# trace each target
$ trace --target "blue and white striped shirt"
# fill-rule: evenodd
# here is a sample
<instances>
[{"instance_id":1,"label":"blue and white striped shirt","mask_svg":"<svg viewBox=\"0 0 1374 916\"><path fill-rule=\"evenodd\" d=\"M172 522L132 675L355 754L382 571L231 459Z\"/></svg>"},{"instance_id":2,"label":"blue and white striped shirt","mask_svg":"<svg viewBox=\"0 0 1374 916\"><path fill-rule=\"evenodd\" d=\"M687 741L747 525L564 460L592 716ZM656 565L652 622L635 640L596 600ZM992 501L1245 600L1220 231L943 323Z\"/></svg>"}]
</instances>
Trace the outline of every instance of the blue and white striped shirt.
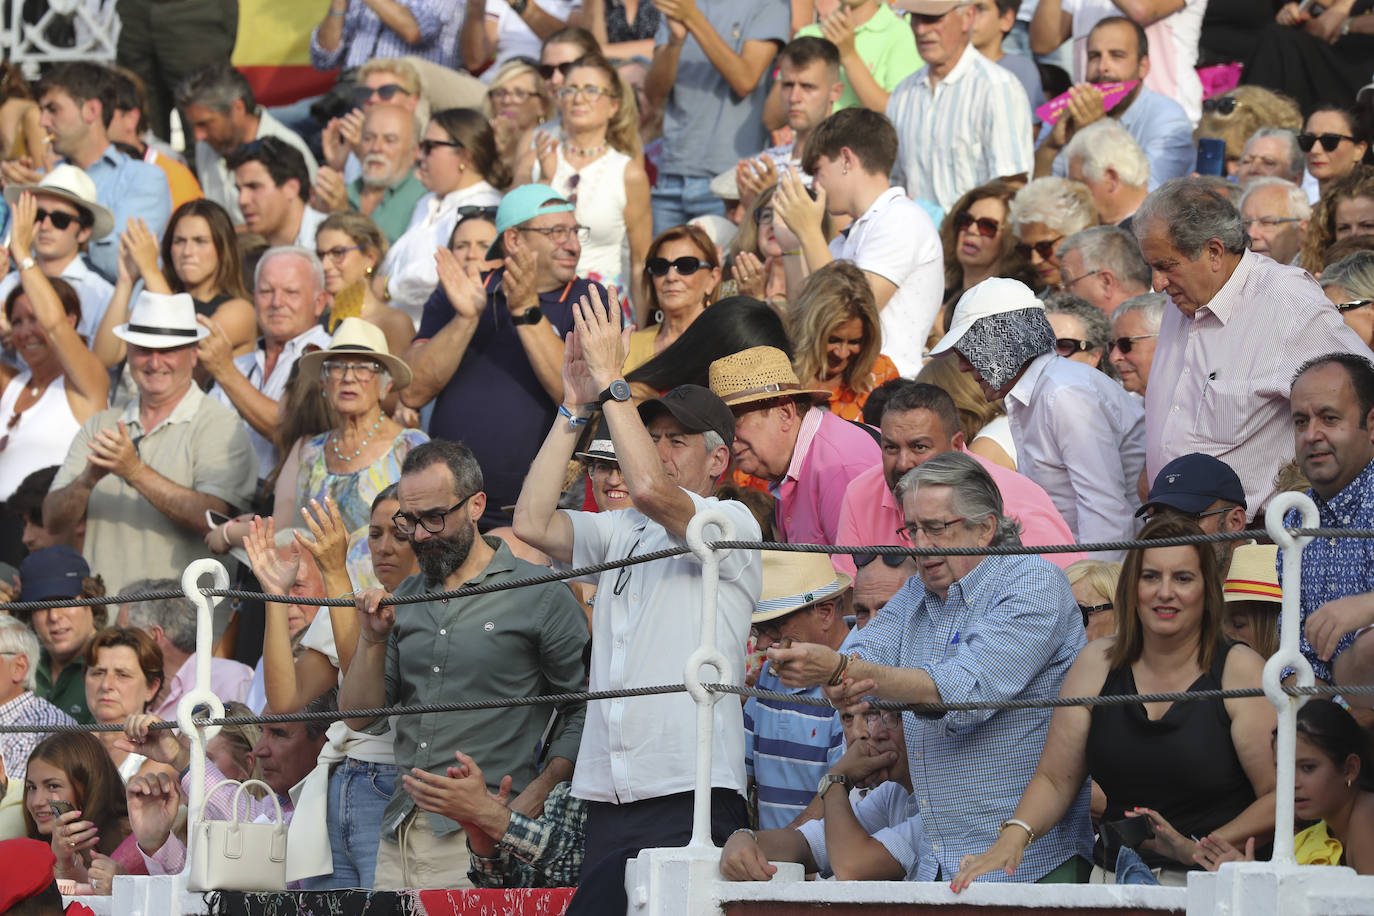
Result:
<instances>
[{"instance_id":1,"label":"blue and white striped shirt","mask_svg":"<svg viewBox=\"0 0 1374 916\"><path fill-rule=\"evenodd\" d=\"M1076 602L1063 571L1036 556L988 556L952 586L943 601L913 576L859 635L853 647L863 659L882 665L921 669L932 678L944 702L977 702L1056 697L1066 672L1086 640ZM921 859L916 880L952 879L964 855L982 853L995 842L1000 824L1011 817L1038 763L1050 720L1050 708L1028 710L951 712L935 719L904 713L910 776L922 819ZM1028 849L1017 872L1010 878L999 870L982 877L988 881L1035 882L1076 854L1091 860L1092 838L1088 815L1089 789L1086 781L1063 819Z\"/></svg>"}]
</instances>

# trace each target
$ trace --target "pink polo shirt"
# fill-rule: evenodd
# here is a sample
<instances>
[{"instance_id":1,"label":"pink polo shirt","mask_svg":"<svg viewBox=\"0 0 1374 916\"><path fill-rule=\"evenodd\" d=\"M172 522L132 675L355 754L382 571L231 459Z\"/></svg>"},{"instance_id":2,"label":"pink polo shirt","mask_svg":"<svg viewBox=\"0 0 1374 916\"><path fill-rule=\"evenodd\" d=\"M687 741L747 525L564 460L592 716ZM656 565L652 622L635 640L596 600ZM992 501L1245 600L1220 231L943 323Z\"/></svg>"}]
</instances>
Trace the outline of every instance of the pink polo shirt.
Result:
<instances>
[{"instance_id":1,"label":"pink polo shirt","mask_svg":"<svg viewBox=\"0 0 1374 916\"><path fill-rule=\"evenodd\" d=\"M253 669L236 661L222 658L212 658L210 670L210 690L223 702L243 702L253 677ZM168 691L161 704L152 713L166 720L175 720L180 699L192 689L195 683L197 654L193 652L171 680L168 686Z\"/></svg>"},{"instance_id":2,"label":"pink polo shirt","mask_svg":"<svg viewBox=\"0 0 1374 916\"><path fill-rule=\"evenodd\" d=\"M896 531L905 523L904 513L889 488L880 465L861 474L852 481L845 493L840 518L837 545L901 545ZM1002 493L1006 515L1019 519L1023 526L1022 543L1030 546L1075 543L1070 529L1044 489L1025 476L964 450L987 470ZM1046 554L1045 559L1062 568L1087 557L1082 552ZM832 555L833 566L852 575L855 571L852 555Z\"/></svg>"},{"instance_id":3,"label":"pink polo shirt","mask_svg":"<svg viewBox=\"0 0 1374 916\"><path fill-rule=\"evenodd\" d=\"M875 438L856 424L814 407L804 416L790 465L783 479L769 488L777 500L775 517L782 542L836 544L842 503L846 487L861 473L876 466L881 472L881 452Z\"/></svg>"}]
</instances>

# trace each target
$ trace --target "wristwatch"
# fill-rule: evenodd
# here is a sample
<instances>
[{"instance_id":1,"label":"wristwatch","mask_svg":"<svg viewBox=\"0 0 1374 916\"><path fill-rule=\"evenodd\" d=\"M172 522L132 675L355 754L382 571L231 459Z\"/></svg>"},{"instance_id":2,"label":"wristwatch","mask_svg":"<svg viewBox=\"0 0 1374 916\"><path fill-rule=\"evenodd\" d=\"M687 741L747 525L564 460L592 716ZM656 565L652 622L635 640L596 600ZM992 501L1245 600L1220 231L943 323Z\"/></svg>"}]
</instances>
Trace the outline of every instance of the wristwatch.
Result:
<instances>
[{"instance_id":1,"label":"wristwatch","mask_svg":"<svg viewBox=\"0 0 1374 916\"><path fill-rule=\"evenodd\" d=\"M823 796L829 787L836 784L842 785L846 791L852 788L852 782L847 775L832 773L827 773L821 777L818 785L817 796Z\"/></svg>"},{"instance_id":2,"label":"wristwatch","mask_svg":"<svg viewBox=\"0 0 1374 916\"><path fill-rule=\"evenodd\" d=\"M608 401L613 400L623 402L631 401L632 391L628 382L622 378L618 378L611 383L608 388L599 394L597 403L603 405Z\"/></svg>"},{"instance_id":3,"label":"wristwatch","mask_svg":"<svg viewBox=\"0 0 1374 916\"><path fill-rule=\"evenodd\" d=\"M528 0L508 0L510 6L514 13L519 16L523 14L527 8Z\"/></svg>"},{"instance_id":4,"label":"wristwatch","mask_svg":"<svg viewBox=\"0 0 1374 916\"><path fill-rule=\"evenodd\" d=\"M523 312L517 315L512 315L511 319L512 325L534 325L539 323L542 319L542 311L538 304L527 309Z\"/></svg>"},{"instance_id":5,"label":"wristwatch","mask_svg":"<svg viewBox=\"0 0 1374 916\"><path fill-rule=\"evenodd\" d=\"M35 260L30 255L18 263L18 271L23 272L36 266Z\"/></svg>"}]
</instances>

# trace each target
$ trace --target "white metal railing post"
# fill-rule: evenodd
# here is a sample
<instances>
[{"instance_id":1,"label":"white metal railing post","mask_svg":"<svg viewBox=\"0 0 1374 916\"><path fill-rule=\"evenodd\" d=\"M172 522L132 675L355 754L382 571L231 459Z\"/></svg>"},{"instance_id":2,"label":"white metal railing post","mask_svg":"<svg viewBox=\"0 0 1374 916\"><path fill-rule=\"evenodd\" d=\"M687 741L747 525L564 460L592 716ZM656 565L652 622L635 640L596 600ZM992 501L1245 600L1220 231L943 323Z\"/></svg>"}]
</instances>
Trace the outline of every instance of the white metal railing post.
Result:
<instances>
[{"instance_id":1,"label":"white metal railing post","mask_svg":"<svg viewBox=\"0 0 1374 916\"><path fill-rule=\"evenodd\" d=\"M700 669L707 664L717 670L715 680L725 683L733 680L733 670L728 657L717 648L716 641L719 571L719 552L709 547L705 535L706 526L715 526L719 531L718 540L732 540L736 533L732 520L717 508L697 511L687 529L686 542L702 565L702 643L687 660L683 679L697 707L697 755L692 836L689 845L713 847L710 825L710 812L712 788L712 750L714 730L713 705L725 698L726 694L707 691L702 685Z\"/></svg>"},{"instance_id":2,"label":"white metal railing post","mask_svg":"<svg viewBox=\"0 0 1374 916\"><path fill-rule=\"evenodd\" d=\"M121 23L116 8L117 0L48 0L37 22L24 22L24 4L18 1L11 4L10 22L1 37L10 61L23 69L26 78L37 79L41 65L57 62L87 60L112 63L115 59ZM74 44L70 48L50 44L44 33L59 17L69 17L74 31Z\"/></svg>"},{"instance_id":3,"label":"white metal railing post","mask_svg":"<svg viewBox=\"0 0 1374 916\"><path fill-rule=\"evenodd\" d=\"M1301 623L1300 602L1301 562L1303 549L1313 538L1292 536L1283 526L1283 518L1292 508L1301 512L1300 528L1317 528L1320 520L1316 504L1303 493L1290 492L1277 495L1266 508L1266 529L1273 541L1279 546L1282 558L1280 636L1280 649L1266 661L1263 672L1263 686L1267 697L1276 708L1278 719L1276 737L1276 818L1272 862L1281 865L1296 866L1293 829L1296 715L1305 698L1290 696L1282 691L1281 674L1285 668L1295 669L1299 686L1311 686L1316 682L1311 666L1298 648Z\"/></svg>"}]
</instances>

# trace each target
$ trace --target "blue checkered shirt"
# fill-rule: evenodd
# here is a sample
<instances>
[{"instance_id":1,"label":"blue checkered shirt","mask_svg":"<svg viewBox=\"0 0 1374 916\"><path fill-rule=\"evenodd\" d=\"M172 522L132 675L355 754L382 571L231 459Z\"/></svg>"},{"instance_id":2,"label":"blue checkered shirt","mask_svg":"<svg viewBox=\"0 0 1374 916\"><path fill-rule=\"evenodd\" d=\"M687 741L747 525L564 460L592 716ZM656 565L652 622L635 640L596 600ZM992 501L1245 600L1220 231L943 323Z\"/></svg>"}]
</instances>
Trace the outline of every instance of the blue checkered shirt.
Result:
<instances>
[{"instance_id":1,"label":"blue checkered shirt","mask_svg":"<svg viewBox=\"0 0 1374 916\"><path fill-rule=\"evenodd\" d=\"M547 796L542 816L535 820L512 810L506 832L497 842L497 854L490 858L471 854L469 877L477 888L540 888L577 886L582 867L584 846L584 826L588 803L571 795L571 783L565 781L556 785Z\"/></svg>"},{"instance_id":2,"label":"blue checkered shirt","mask_svg":"<svg viewBox=\"0 0 1374 916\"><path fill-rule=\"evenodd\" d=\"M444 66L452 66L455 62L452 58L453 48L445 45L441 35L446 17L462 19L461 10L454 0L397 0L412 14L418 26L421 40L412 46L385 24L371 6L361 0L351 0L344 18L342 36L338 46L333 52L322 48L318 42L319 25L311 33L309 51L311 65L317 70L324 71L340 67L347 69L360 66L373 58L398 58L406 56L417 56Z\"/></svg>"},{"instance_id":3,"label":"blue checkered shirt","mask_svg":"<svg viewBox=\"0 0 1374 916\"><path fill-rule=\"evenodd\" d=\"M0 707L0 725L13 726L23 726L39 729L50 726L61 726L77 724L72 717L48 701L29 691L25 691ZM0 734L0 752L3 756L5 770L8 778L24 780L29 756L40 741L47 737L49 733L35 732Z\"/></svg>"},{"instance_id":4,"label":"blue checkered shirt","mask_svg":"<svg viewBox=\"0 0 1374 916\"><path fill-rule=\"evenodd\" d=\"M951 586L943 601L914 576L859 634L854 647L863 659L883 665L919 669L931 676L944 702L976 702L1057 697L1066 672L1085 642L1081 616L1067 580L1060 569L1035 556L989 556ZM996 841L999 825L1011 816L1038 763L1052 710L950 712L936 719L904 713L910 775L923 824L917 880L952 879L964 855L982 853ZM1064 818L1028 849L1013 877L996 870L982 880L1035 882L1075 855L1091 859L1092 837L1088 815L1089 791L1086 781Z\"/></svg>"}]
</instances>

